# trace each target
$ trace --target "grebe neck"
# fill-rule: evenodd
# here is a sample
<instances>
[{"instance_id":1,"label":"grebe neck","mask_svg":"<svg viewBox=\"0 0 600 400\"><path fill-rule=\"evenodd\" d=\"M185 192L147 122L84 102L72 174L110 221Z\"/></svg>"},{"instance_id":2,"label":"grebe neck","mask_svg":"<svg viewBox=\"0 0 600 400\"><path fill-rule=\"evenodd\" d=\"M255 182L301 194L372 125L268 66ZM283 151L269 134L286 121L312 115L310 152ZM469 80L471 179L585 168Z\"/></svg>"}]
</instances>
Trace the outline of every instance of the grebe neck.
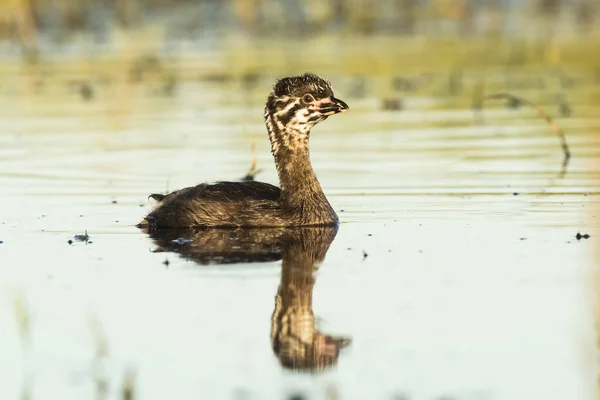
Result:
<instances>
[{"instance_id":1,"label":"grebe neck","mask_svg":"<svg viewBox=\"0 0 600 400\"><path fill-rule=\"evenodd\" d=\"M265 120L271 144L271 151L273 155L278 175L281 191L281 201L293 206L301 206L306 200L323 204L330 207L312 167L309 148L310 127L305 125L297 128L284 125L282 121L275 116L266 113Z\"/></svg>"}]
</instances>

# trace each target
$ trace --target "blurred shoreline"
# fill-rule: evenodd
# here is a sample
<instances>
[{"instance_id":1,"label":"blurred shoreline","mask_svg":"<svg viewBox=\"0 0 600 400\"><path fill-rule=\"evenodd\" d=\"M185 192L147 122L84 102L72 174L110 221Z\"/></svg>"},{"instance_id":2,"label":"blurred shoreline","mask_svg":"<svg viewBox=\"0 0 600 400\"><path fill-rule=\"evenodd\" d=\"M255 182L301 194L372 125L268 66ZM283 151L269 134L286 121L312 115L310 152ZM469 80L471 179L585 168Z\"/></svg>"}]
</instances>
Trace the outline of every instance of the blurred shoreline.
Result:
<instances>
[{"instance_id":1,"label":"blurred shoreline","mask_svg":"<svg viewBox=\"0 0 600 400\"><path fill-rule=\"evenodd\" d=\"M117 53L151 47L159 54L199 53L230 46L234 43L240 46L252 44L256 47L271 46L273 41L306 43L330 41L329 51L335 51L335 47L348 41L357 46L383 38L392 42L385 53L395 53L398 46L422 47L433 43L437 51L445 50L435 45L441 42L457 53L463 45L484 47L496 43L502 46L491 48L505 54L507 42L512 47L509 62L529 61L540 56L549 62L565 61L558 53L563 46L588 47L600 41L600 4L592 0L572 2L553 0L492 0L483 2L462 0L392 0L382 1L360 0L322 2L313 0L212 0L196 1L174 0L16 0L11 2L0 2L0 58L23 57L28 60ZM305 48L296 48L289 51L304 54Z\"/></svg>"}]
</instances>

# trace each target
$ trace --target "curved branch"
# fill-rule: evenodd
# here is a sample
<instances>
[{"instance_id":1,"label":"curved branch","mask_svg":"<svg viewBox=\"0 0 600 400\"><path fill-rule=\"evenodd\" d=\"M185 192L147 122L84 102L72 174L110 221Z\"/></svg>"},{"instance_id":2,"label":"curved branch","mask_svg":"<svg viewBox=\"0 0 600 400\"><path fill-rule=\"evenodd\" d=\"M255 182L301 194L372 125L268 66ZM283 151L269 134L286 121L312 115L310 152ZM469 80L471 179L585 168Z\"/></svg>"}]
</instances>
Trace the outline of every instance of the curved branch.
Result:
<instances>
[{"instance_id":1,"label":"curved branch","mask_svg":"<svg viewBox=\"0 0 600 400\"><path fill-rule=\"evenodd\" d=\"M521 105L526 104L533 108L540 117L544 118L554 133L558 136L563 152L564 158L562 166L564 172L571 156L571 153L564 132L544 110L534 103L528 100L506 92L502 92L500 93L496 93L474 99L473 108L475 112L481 112L483 108L483 102L486 100L501 99L505 99L509 101L508 105L513 108L517 108ZM479 121L483 123L483 118L480 116Z\"/></svg>"}]
</instances>

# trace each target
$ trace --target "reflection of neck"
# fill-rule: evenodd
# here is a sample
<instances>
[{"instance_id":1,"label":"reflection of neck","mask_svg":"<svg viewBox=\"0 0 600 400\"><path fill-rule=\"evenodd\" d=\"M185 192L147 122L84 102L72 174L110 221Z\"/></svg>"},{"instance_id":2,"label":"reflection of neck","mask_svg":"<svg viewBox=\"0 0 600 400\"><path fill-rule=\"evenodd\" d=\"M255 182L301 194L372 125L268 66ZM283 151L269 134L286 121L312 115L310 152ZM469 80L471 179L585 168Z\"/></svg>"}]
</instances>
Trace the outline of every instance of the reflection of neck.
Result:
<instances>
[{"instance_id":1,"label":"reflection of neck","mask_svg":"<svg viewBox=\"0 0 600 400\"><path fill-rule=\"evenodd\" d=\"M266 118L266 123L281 189L281 199L283 206L291 210L300 212L304 218L310 219L313 223L330 223L338 220L330 205L312 168L309 151L309 140L310 128L303 131L289 129L269 113Z\"/></svg>"},{"instance_id":2,"label":"reflection of neck","mask_svg":"<svg viewBox=\"0 0 600 400\"><path fill-rule=\"evenodd\" d=\"M315 283L314 270L317 264L323 260L327 251L337 232L337 228L303 228L295 229L282 250L282 264L281 279L276 298L276 305L273 315L272 335L279 331L280 335L295 337L305 343L311 343L316 332L312 304L313 287Z\"/></svg>"},{"instance_id":3,"label":"reflection of neck","mask_svg":"<svg viewBox=\"0 0 600 400\"><path fill-rule=\"evenodd\" d=\"M281 323L286 324L286 329L290 335L299 339L304 343L308 343L312 342L315 332L315 326L314 315L312 307L312 295L315 282L312 263L288 265L284 260L284 265L282 265L282 271L281 280L277 295L277 308L280 308L282 318Z\"/></svg>"},{"instance_id":4,"label":"reflection of neck","mask_svg":"<svg viewBox=\"0 0 600 400\"><path fill-rule=\"evenodd\" d=\"M295 337L306 343L310 343L316 333L314 316L312 306L312 295L315 282L314 271L316 266L324 259L328 249L337 232L337 228L328 227L320 228L299 228L292 231L288 242L284 247L282 251L281 281L278 288L273 319L274 330L277 330L276 324L280 326L281 332Z\"/></svg>"},{"instance_id":5,"label":"reflection of neck","mask_svg":"<svg viewBox=\"0 0 600 400\"><path fill-rule=\"evenodd\" d=\"M316 265L324 259L326 253L337 232L337 226L288 229L282 247L282 264L281 279L275 300L275 308L271 320L271 342L275 353L283 366L290 368L318 370L334 363L337 358L337 348L334 344L335 352L331 350L331 341L327 343L328 337L318 331L315 327L315 319L312 308L312 297L315 280L314 272Z\"/></svg>"}]
</instances>

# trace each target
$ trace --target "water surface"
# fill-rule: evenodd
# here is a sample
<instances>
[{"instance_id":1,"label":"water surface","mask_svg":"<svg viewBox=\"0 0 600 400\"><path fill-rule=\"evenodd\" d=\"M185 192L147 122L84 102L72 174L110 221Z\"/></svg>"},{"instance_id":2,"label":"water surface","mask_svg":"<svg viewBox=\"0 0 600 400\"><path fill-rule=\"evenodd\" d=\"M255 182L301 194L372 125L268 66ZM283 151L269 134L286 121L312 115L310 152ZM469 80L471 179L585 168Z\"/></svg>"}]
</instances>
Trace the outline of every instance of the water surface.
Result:
<instances>
[{"instance_id":1,"label":"water surface","mask_svg":"<svg viewBox=\"0 0 600 400\"><path fill-rule=\"evenodd\" d=\"M436 97L416 94L407 97L404 111L381 111L378 97L353 98L346 80L335 87L337 96L349 102L351 111L330 119L313 130L311 152L315 170L342 223L334 236L318 232L280 243L280 232L271 233L269 246L258 248L263 262L203 263L168 240L162 245L134 227L152 207L146 196L211 180L241 178L249 167L254 143L261 181L277 182L262 118L262 100L269 91L270 75L243 96L238 85L198 81L179 81L175 94L166 95L151 85L140 86L95 84L95 98L84 102L77 88L50 80L45 89L23 89L26 75L17 84L5 85L0 94L0 116L4 122L0 136L0 325L3 331L0 341L0 398L12 399L29 390L33 399L117 398L124 380L131 380L140 399L189 398L280 399L298 392L310 398L453 399L585 399L596 396L592 250L597 238L577 240L574 236L598 229L600 181L597 107L574 103L575 115L558 121L567 133L573 156L565 174L561 174L562 155L556 137L530 112L489 106L485 125L476 125L468 107L430 107ZM277 292L291 283L299 287L290 300L313 308L316 332L345 340L338 357L321 335L315 345L335 366L312 372L287 369L272 349L271 331ZM197 249L225 243L230 250L239 234L216 238L201 237ZM241 240L240 253L265 240L254 237ZM285 253L298 270L282 277ZM67 243L87 231L89 241ZM105 395L99 381L108 383Z\"/></svg>"}]
</instances>

